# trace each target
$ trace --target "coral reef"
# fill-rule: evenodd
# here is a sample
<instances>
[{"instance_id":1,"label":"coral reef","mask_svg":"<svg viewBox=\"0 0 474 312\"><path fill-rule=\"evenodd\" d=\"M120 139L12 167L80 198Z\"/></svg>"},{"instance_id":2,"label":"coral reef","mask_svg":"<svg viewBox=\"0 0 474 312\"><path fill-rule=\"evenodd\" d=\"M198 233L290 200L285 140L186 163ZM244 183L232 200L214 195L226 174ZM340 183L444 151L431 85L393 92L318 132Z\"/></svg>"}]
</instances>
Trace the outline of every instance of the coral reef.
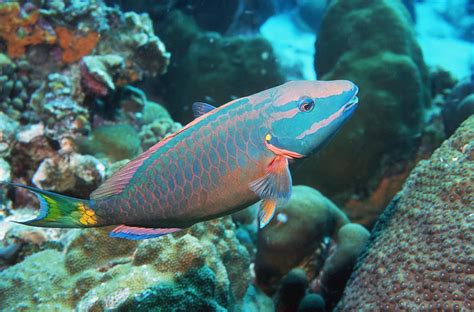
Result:
<instances>
[{"instance_id":1,"label":"coral reef","mask_svg":"<svg viewBox=\"0 0 474 312\"><path fill-rule=\"evenodd\" d=\"M349 0L331 1L324 17L316 45L316 52L315 66L319 79L325 80L340 79L349 79L359 86L360 107L354 116L331 143L316 158L303 164L295 176L296 183L311 185L332 198L341 206L353 196L366 200L386 175L395 175L403 171L415 157L420 135L423 128L423 112L429 105L428 71L424 64L421 52L414 35L408 13L399 1ZM387 204L394 192L376 205L379 212ZM346 210L351 218L351 210Z\"/></svg>"},{"instance_id":2,"label":"coral reef","mask_svg":"<svg viewBox=\"0 0 474 312\"><path fill-rule=\"evenodd\" d=\"M466 311L474 309L472 241L473 217L472 185L474 173L474 117L471 116L440 148L435 151L429 160L420 161L407 180L399 196L394 199L381 216L371 235L369 242L360 257L337 308L341 311L379 309L385 311L402 310L429 310Z\"/></svg>"},{"instance_id":3,"label":"coral reef","mask_svg":"<svg viewBox=\"0 0 474 312\"><path fill-rule=\"evenodd\" d=\"M15 136L18 129L18 123L10 118L6 115L0 111L0 157L4 158L9 156L14 144Z\"/></svg>"},{"instance_id":4,"label":"coral reef","mask_svg":"<svg viewBox=\"0 0 474 312\"><path fill-rule=\"evenodd\" d=\"M170 67L167 74L162 77L162 81L164 92L163 96L172 115L180 121L188 121L193 118L190 108L192 101L202 101L214 104L223 104L237 97L244 96L283 83L283 77L276 62L271 45L264 38L257 36L240 36L224 37L216 33L202 31L196 24L193 18L175 10L169 14L163 22L163 27L158 30L160 37L167 42L167 47L175 57L174 62ZM198 79L188 79L194 76ZM176 37L176 33L182 34Z\"/></svg>"},{"instance_id":5,"label":"coral reef","mask_svg":"<svg viewBox=\"0 0 474 312\"><path fill-rule=\"evenodd\" d=\"M57 38L54 33L50 33L49 30L42 27L38 22L40 15L39 11L36 9L32 11L27 15L21 15L21 9L19 3L15 2L8 2L4 3L0 3L0 38L6 42L7 46L7 52L10 57L16 58L24 55L26 46L44 44L51 44L55 43Z\"/></svg>"},{"instance_id":6,"label":"coral reef","mask_svg":"<svg viewBox=\"0 0 474 312\"><path fill-rule=\"evenodd\" d=\"M0 158L4 161L2 178L9 179L10 171L15 181L27 184L31 181L44 188L67 193L85 196L103 180L106 168L96 159L80 150L83 142L98 141L87 153L109 158L111 162L121 159L134 157L141 149L141 140L137 137L141 129L146 99L137 106L126 96L127 84L151 76L165 73L170 56L161 40L154 34L151 20L146 14L122 13L119 9L106 6L103 1L61 1L35 2L14 2L0 3ZM149 146L151 140L160 138L177 128L163 125L175 125L169 118L155 125L153 134L144 135ZM19 190L13 193L15 207L29 206L33 197ZM122 134L121 140L105 131L107 127ZM96 147L105 147L105 151Z\"/></svg>"},{"instance_id":7,"label":"coral reef","mask_svg":"<svg viewBox=\"0 0 474 312\"><path fill-rule=\"evenodd\" d=\"M13 119L18 120L21 118L28 119L28 117L22 114L28 114L28 102L32 92L39 87L40 82L30 78L30 74L32 70L32 66L27 60L22 59L15 61L11 59L6 55L0 52L0 110Z\"/></svg>"},{"instance_id":8,"label":"coral reef","mask_svg":"<svg viewBox=\"0 0 474 312\"><path fill-rule=\"evenodd\" d=\"M33 176L32 181L36 186L42 189L58 192L81 198L87 198L89 194L99 186L104 179L105 173L105 165L91 155L83 155L75 153L65 154L44 159L40 164Z\"/></svg>"},{"instance_id":9,"label":"coral reef","mask_svg":"<svg viewBox=\"0 0 474 312\"><path fill-rule=\"evenodd\" d=\"M77 87L73 85L73 82L69 75L56 73L50 74L40 88L34 92L31 98L30 105L37 113L40 120L45 126L45 135L50 138L57 141L67 137L73 138L82 134L87 134L90 129L89 120L89 111L78 103L83 100L83 95L78 95Z\"/></svg>"},{"instance_id":10,"label":"coral reef","mask_svg":"<svg viewBox=\"0 0 474 312\"><path fill-rule=\"evenodd\" d=\"M275 212L275 216L269 224L258 232L257 249L255 264L256 279L258 284L265 292L270 294L274 293L280 279L293 268L298 267L307 268L309 278L313 279L321 268L324 261L325 240L334 235L341 226L349 222L348 218L329 200L316 190L306 186L295 186L288 204L283 207L279 207Z\"/></svg>"},{"instance_id":11,"label":"coral reef","mask_svg":"<svg viewBox=\"0 0 474 312\"><path fill-rule=\"evenodd\" d=\"M13 309L68 310L76 306L78 310L101 311L110 309L129 310L178 311L200 308L213 311L223 311L242 299L246 293L250 281L249 258L245 249L237 240L234 233L235 227L230 218L226 218L198 224L186 231L156 239L141 241L127 241L109 238L106 232L102 230L69 231L63 240L67 241L64 253L54 250L44 250L27 257L21 262L3 271L0 283L0 301ZM52 283L42 283L38 281L48 279Z\"/></svg>"},{"instance_id":12,"label":"coral reef","mask_svg":"<svg viewBox=\"0 0 474 312\"><path fill-rule=\"evenodd\" d=\"M277 311L295 311L306 293L315 292L320 296L326 308L330 309L335 306L340 297L358 256L369 236L369 232L362 226L358 224L350 223L348 218L330 201L317 191L307 186L295 186L289 203L284 207L278 208L272 221L263 229L259 230L255 260L256 283L266 294L274 294Z\"/></svg>"}]
</instances>

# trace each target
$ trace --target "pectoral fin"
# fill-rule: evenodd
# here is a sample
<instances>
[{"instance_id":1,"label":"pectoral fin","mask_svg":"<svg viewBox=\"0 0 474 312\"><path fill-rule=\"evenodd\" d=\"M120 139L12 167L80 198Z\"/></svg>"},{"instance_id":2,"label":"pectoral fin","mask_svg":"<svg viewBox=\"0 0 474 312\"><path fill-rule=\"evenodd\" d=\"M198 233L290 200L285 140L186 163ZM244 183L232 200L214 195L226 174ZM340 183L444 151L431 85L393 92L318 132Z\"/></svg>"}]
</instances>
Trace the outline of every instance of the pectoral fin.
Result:
<instances>
[{"instance_id":1,"label":"pectoral fin","mask_svg":"<svg viewBox=\"0 0 474 312\"><path fill-rule=\"evenodd\" d=\"M259 214L260 228L262 228L269 223L273 216L277 205L284 205L289 199L291 195L292 185L292 180L288 165L288 159L283 156L276 156L275 158L266 170L266 174L262 177L250 183L250 189L256 193L262 200Z\"/></svg>"}]
</instances>

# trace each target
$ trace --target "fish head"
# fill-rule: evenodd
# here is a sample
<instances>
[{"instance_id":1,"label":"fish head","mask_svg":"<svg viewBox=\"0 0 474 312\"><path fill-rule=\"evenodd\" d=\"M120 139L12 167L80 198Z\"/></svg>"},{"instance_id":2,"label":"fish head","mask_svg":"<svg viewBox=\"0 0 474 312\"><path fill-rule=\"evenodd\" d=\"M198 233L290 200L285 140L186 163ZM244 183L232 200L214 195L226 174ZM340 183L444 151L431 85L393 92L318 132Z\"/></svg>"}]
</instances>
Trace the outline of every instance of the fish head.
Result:
<instances>
[{"instance_id":1,"label":"fish head","mask_svg":"<svg viewBox=\"0 0 474 312\"><path fill-rule=\"evenodd\" d=\"M338 80L336 81L291 81L275 89L269 118L270 122L270 131L265 138L265 143L268 148L277 154L281 154L291 158L299 158L307 156L316 152L327 144L334 136L342 126L353 114L357 107L358 100L357 96L358 88L354 83L346 80Z\"/></svg>"}]
</instances>

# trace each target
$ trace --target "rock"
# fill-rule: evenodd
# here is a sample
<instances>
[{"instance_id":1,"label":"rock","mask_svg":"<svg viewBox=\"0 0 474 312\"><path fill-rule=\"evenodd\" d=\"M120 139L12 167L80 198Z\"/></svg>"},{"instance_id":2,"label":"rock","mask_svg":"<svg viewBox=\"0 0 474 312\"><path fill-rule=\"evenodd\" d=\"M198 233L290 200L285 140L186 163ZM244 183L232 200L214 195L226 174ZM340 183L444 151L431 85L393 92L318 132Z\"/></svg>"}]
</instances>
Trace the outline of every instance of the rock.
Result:
<instances>
[{"instance_id":1,"label":"rock","mask_svg":"<svg viewBox=\"0 0 474 312\"><path fill-rule=\"evenodd\" d=\"M125 65L124 60L121 56L112 54L112 55L85 56L81 62L81 68L82 84L86 91L87 92L93 95L104 96L108 94L109 90L114 91L116 89L114 81L120 72L124 70Z\"/></svg>"},{"instance_id":2,"label":"rock","mask_svg":"<svg viewBox=\"0 0 474 312\"><path fill-rule=\"evenodd\" d=\"M249 258L245 248L239 243L234 234L235 228L229 216L225 218L197 224L188 230L159 238L140 241L131 241L109 238L104 229L71 230L65 236L66 245L64 253L54 250L41 251L28 257L24 261L4 270L0 282L0 301L13 309L64 310L77 309L81 311L128 310L179 311L200 308L204 311L226 311L242 300L250 283ZM52 283L38 283L47 279Z\"/></svg>"},{"instance_id":3,"label":"rock","mask_svg":"<svg viewBox=\"0 0 474 312\"><path fill-rule=\"evenodd\" d=\"M349 221L345 214L341 211L329 200L316 190L306 186L295 186L290 200L286 206L277 208L275 215L271 222L258 232L257 251L255 263L256 280L258 285L268 294L274 293L280 279L292 269L296 267L305 268L310 279L314 278L322 267L325 259L325 251L328 239L337 233L338 229Z\"/></svg>"},{"instance_id":4,"label":"rock","mask_svg":"<svg viewBox=\"0 0 474 312\"><path fill-rule=\"evenodd\" d=\"M345 225L340 228L337 234L334 251L328 257L325 262L320 274L320 284L321 294L324 299L326 308L330 310L336 305L340 298L358 257L365 246L370 234L369 231L359 224L350 223Z\"/></svg>"},{"instance_id":5,"label":"rock","mask_svg":"<svg viewBox=\"0 0 474 312\"><path fill-rule=\"evenodd\" d=\"M43 160L38 168L32 178L33 183L40 188L56 192L68 194L68 195L81 198L87 198L91 192L97 188L101 184L104 179L105 173L105 165L91 155L84 155L73 153L56 156Z\"/></svg>"},{"instance_id":6,"label":"rock","mask_svg":"<svg viewBox=\"0 0 474 312\"><path fill-rule=\"evenodd\" d=\"M16 136L17 144L14 145L12 152L15 156L11 159L12 175L17 179L23 178L22 179L27 180L31 178L42 161L47 158L56 157L56 151L45 135L44 124L32 124L20 128ZM28 192L24 192L26 195Z\"/></svg>"},{"instance_id":7,"label":"rock","mask_svg":"<svg viewBox=\"0 0 474 312\"><path fill-rule=\"evenodd\" d=\"M18 256L21 250L22 246L21 244L11 244L11 245L4 247L0 247L0 272L5 265L9 265L13 264L17 262Z\"/></svg>"},{"instance_id":8,"label":"rock","mask_svg":"<svg viewBox=\"0 0 474 312\"><path fill-rule=\"evenodd\" d=\"M470 116L474 114L474 79L470 78L466 78L458 82L447 96L443 107L442 113L445 130L447 136L452 135L462 122Z\"/></svg>"},{"instance_id":9,"label":"rock","mask_svg":"<svg viewBox=\"0 0 474 312\"><path fill-rule=\"evenodd\" d=\"M399 310L423 310L436 309L466 311L473 310L472 247L474 221L473 212L474 142L474 117L470 116L460 127L451 138L444 142L440 148L435 151L430 159L421 161L411 173L400 193L385 210L378 221L346 287L342 298L337 307L339 311L381 309L390 311Z\"/></svg>"},{"instance_id":10,"label":"rock","mask_svg":"<svg viewBox=\"0 0 474 312\"><path fill-rule=\"evenodd\" d=\"M423 112L429 105L429 76L413 31L410 18L400 1L350 0L331 1L323 20L317 40L315 66L319 79L325 80L342 79L349 79L359 86L360 105L355 115L328 146L321 151L318 157L306 162L295 174L295 182L312 186L334 199L352 217L357 211L346 203L350 198L367 203L360 206L373 206L372 210L380 212L401 186L403 179L399 179L387 195L370 198L386 176L395 176L401 174L409 166L416 153L420 134L423 127ZM365 224L371 224L372 220L367 220ZM376 217L378 213L374 213L372 219Z\"/></svg>"},{"instance_id":11,"label":"rock","mask_svg":"<svg viewBox=\"0 0 474 312\"><path fill-rule=\"evenodd\" d=\"M282 312L287 311L296 311L301 301L305 295L308 288L308 280L306 276L306 272L301 269L293 269L286 275L282 279L278 290L275 296L276 306L276 311Z\"/></svg>"},{"instance_id":12,"label":"rock","mask_svg":"<svg viewBox=\"0 0 474 312\"><path fill-rule=\"evenodd\" d=\"M325 312L326 308L324 300L320 295L311 293L305 296L300 303L298 307L297 312Z\"/></svg>"}]
</instances>

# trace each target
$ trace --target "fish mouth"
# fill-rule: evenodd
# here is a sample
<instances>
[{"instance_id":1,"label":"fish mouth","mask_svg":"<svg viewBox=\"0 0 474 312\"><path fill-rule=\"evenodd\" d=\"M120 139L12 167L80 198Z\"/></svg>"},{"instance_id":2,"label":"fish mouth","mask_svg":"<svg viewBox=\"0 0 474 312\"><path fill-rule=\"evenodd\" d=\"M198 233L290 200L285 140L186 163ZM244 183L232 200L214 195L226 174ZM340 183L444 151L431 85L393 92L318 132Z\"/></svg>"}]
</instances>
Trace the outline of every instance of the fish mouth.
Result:
<instances>
[{"instance_id":1,"label":"fish mouth","mask_svg":"<svg viewBox=\"0 0 474 312\"><path fill-rule=\"evenodd\" d=\"M356 89L353 96L345 105L343 112L350 112L357 107L357 105L359 101L358 96L357 98L357 93L358 89Z\"/></svg>"}]
</instances>

